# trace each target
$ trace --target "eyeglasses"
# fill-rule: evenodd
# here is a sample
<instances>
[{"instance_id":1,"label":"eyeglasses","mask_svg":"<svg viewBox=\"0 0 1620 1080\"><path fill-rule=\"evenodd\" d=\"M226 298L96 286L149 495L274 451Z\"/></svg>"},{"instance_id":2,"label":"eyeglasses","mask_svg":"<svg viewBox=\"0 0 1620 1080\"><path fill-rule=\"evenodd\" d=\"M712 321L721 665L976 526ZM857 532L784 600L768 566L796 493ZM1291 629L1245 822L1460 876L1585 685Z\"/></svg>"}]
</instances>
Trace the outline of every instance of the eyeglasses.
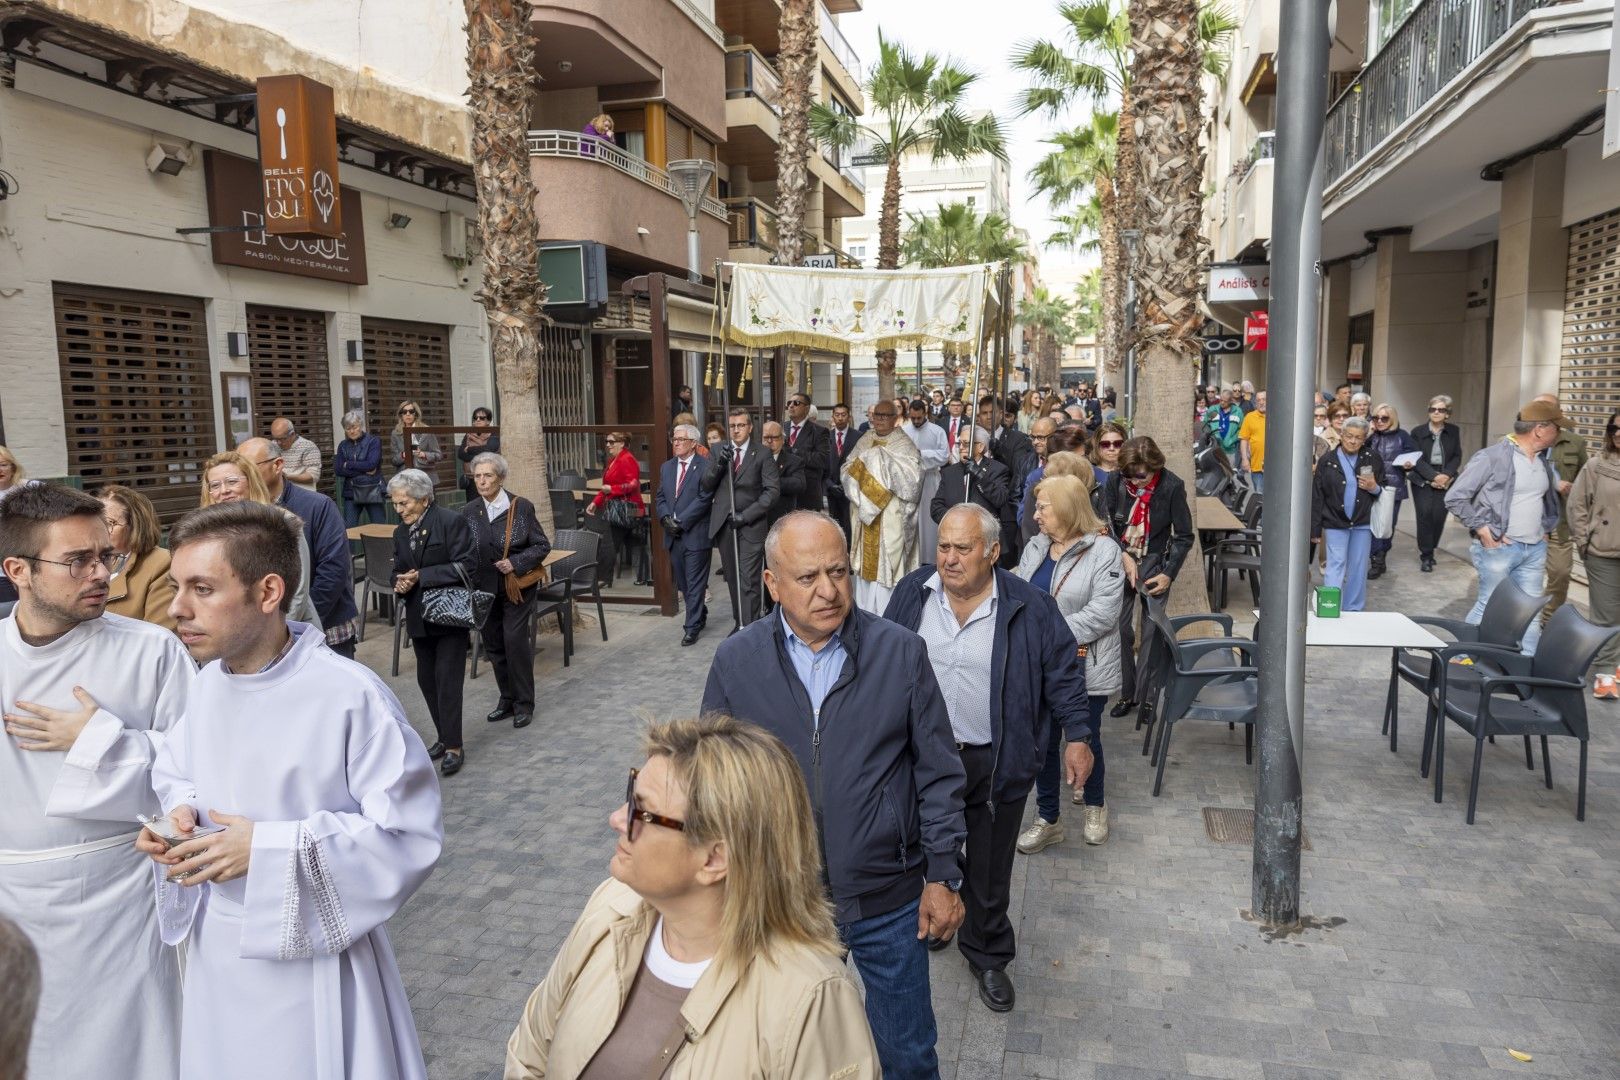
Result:
<instances>
[{"instance_id":1,"label":"eyeglasses","mask_svg":"<svg viewBox=\"0 0 1620 1080\"><path fill-rule=\"evenodd\" d=\"M1390 422L1390 417L1386 415L1380 415L1373 418L1375 423L1386 423Z\"/></svg>"},{"instance_id":2,"label":"eyeglasses","mask_svg":"<svg viewBox=\"0 0 1620 1080\"><path fill-rule=\"evenodd\" d=\"M1431 414L1449 414L1451 410L1449 408L1441 407L1431 407L1427 410Z\"/></svg>"},{"instance_id":3,"label":"eyeglasses","mask_svg":"<svg viewBox=\"0 0 1620 1080\"><path fill-rule=\"evenodd\" d=\"M245 487L247 482L245 477L239 476L228 479L208 482L206 489L211 495L227 490L235 490Z\"/></svg>"},{"instance_id":4,"label":"eyeglasses","mask_svg":"<svg viewBox=\"0 0 1620 1080\"><path fill-rule=\"evenodd\" d=\"M400 416L409 415L418 415L418 410L414 408L402 408L399 412Z\"/></svg>"},{"instance_id":5,"label":"eyeglasses","mask_svg":"<svg viewBox=\"0 0 1620 1080\"><path fill-rule=\"evenodd\" d=\"M639 773L639 769L631 768L629 772L625 801L627 812L627 838L632 843L636 840L638 832L637 826L638 822L657 825L677 831L684 831L685 822L640 809L635 792L635 783Z\"/></svg>"},{"instance_id":6,"label":"eyeglasses","mask_svg":"<svg viewBox=\"0 0 1620 1080\"><path fill-rule=\"evenodd\" d=\"M1122 447L1124 440L1099 440L1098 445L1100 449L1116 449Z\"/></svg>"},{"instance_id":7,"label":"eyeglasses","mask_svg":"<svg viewBox=\"0 0 1620 1080\"><path fill-rule=\"evenodd\" d=\"M104 515L103 519L109 530L114 529L127 527L128 523L127 519L118 518L108 515Z\"/></svg>"},{"instance_id":8,"label":"eyeglasses","mask_svg":"<svg viewBox=\"0 0 1620 1080\"><path fill-rule=\"evenodd\" d=\"M108 552L95 555L81 555L69 561L50 560L39 557L25 557L31 562L52 564L67 567L72 578L81 579L88 575L94 565L99 564L111 575L116 575L124 567L129 555L122 553Z\"/></svg>"}]
</instances>

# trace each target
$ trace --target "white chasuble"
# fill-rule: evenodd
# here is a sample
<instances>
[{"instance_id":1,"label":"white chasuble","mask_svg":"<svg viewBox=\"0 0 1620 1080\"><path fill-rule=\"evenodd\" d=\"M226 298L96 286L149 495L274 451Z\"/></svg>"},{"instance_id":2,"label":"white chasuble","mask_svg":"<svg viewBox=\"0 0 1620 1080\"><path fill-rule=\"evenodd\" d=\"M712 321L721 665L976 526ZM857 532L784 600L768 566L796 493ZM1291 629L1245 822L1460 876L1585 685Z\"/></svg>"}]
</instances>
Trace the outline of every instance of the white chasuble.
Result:
<instances>
[{"instance_id":1,"label":"white chasuble","mask_svg":"<svg viewBox=\"0 0 1620 1080\"><path fill-rule=\"evenodd\" d=\"M922 460L916 445L897 430L884 438L869 430L860 440L842 470L842 486L851 506L851 562L857 605L881 615L883 608L868 606L884 603L895 584L918 565L916 520L922 481Z\"/></svg>"},{"instance_id":2,"label":"white chasuble","mask_svg":"<svg viewBox=\"0 0 1620 1080\"><path fill-rule=\"evenodd\" d=\"M231 675L212 662L199 675L184 719L164 745L153 773L164 811L189 803L204 823L210 810L243 816L254 823L249 873L228 883L187 887L165 881L166 868L154 863L160 920L166 942L189 938L180 1080L401 1080L426 1076L419 1040L384 925L425 881L439 858L442 841L440 793L431 762L396 698L374 673L326 648L322 632L303 623L288 624L297 639L285 657L260 674Z\"/></svg>"},{"instance_id":3,"label":"white chasuble","mask_svg":"<svg viewBox=\"0 0 1620 1080\"><path fill-rule=\"evenodd\" d=\"M35 648L22 640L14 616L0 621L0 708L13 712L18 700L78 712L73 687L83 687L100 705L69 751L24 751L10 735L0 739L0 912L21 926L40 954L43 988L26 1071L31 1080L82 1080L87 1077L117 1077L121 1080L173 1080L180 1029L180 986L176 952L162 943L150 901L150 861L133 847L141 816L158 812L150 774L158 746L182 716L196 668L176 637L160 627L110 614L81 624L57 640Z\"/></svg>"},{"instance_id":4,"label":"white chasuble","mask_svg":"<svg viewBox=\"0 0 1620 1080\"><path fill-rule=\"evenodd\" d=\"M918 558L921 563L935 563L938 526L933 520L930 506L940 484L940 471L950 458L949 439L944 429L926 420L920 428L908 421L900 428L917 445L923 469L917 516L918 532Z\"/></svg>"}]
</instances>

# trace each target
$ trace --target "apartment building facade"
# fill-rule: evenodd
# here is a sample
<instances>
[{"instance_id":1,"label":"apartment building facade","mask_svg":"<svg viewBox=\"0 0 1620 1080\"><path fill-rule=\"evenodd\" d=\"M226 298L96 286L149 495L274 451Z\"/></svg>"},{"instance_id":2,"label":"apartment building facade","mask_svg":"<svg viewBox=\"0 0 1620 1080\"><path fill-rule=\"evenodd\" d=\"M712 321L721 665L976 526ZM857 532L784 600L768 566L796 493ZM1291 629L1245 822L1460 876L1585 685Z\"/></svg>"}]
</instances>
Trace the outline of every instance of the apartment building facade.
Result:
<instances>
[{"instance_id":1,"label":"apartment building facade","mask_svg":"<svg viewBox=\"0 0 1620 1080\"><path fill-rule=\"evenodd\" d=\"M1395 406L1405 426L1418 423L1431 394L1449 393L1467 448L1476 447L1508 429L1520 404L1537 393L1556 392L1594 446L1620 398L1620 156L1604 157L1600 133L1614 19L1613 0L1362 0L1337 6L1326 131L1321 332L1316 383L1327 388L1347 380ZM1270 155L1245 149L1265 145L1274 116L1278 0L1253 0L1244 14L1229 80L1216 91L1210 136L1211 203L1207 221L1215 249L1211 288L1220 269L1262 271L1270 237ZM1224 327L1239 330L1244 306L1220 305L1210 307ZM1247 354L1225 367L1263 376L1263 360Z\"/></svg>"}]
</instances>

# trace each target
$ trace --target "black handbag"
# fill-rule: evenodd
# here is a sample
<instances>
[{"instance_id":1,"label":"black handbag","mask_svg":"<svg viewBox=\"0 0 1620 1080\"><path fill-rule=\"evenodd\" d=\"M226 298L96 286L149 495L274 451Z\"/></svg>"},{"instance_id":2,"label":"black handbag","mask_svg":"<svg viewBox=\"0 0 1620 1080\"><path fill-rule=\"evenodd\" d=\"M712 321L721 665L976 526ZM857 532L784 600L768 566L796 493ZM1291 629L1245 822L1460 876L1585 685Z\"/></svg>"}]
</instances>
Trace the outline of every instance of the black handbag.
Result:
<instances>
[{"instance_id":1,"label":"black handbag","mask_svg":"<svg viewBox=\"0 0 1620 1080\"><path fill-rule=\"evenodd\" d=\"M469 629L481 629L489 614L495 599L494 594L473 588L460 564L453 564L462 582L460 586L445 586L424 590L422 597L423 620L436 626Z\"/></svg>"},{"instance_id":2,"label":"black handbag","mask_svg":"<svg viewBox=\"0 0 1620 1080\"><path fill-rule=\"evenodd\" d=\"M643 516L637 512L637 507L628 500L615 498L606 500L602 515L609 525L622 529L634 530Z\"/></svg>"}]
</instances>

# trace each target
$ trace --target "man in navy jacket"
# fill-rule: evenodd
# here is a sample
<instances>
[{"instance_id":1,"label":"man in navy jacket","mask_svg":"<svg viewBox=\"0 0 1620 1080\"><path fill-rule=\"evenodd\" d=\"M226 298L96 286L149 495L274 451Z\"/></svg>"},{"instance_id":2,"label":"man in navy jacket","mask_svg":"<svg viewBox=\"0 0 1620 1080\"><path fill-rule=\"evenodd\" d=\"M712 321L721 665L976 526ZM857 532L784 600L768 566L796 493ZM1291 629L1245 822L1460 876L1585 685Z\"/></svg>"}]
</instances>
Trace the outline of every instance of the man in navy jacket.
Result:
<instances>
[{"instance_id":1,"label":"man in navy jacket","mask_svg":"<svg viewBox=\"0 0 1620 1080\"><path fill-rule=\"evenodd\" d=\"M1015 849L1026 801L1048 748L1048 723L1062 723L1068 744L1063 755L1067 780L1078 789L1092 769L1091 726L1084 677L1073 636L1050 594L995 566L1000 555L1000 520L982 507L971 503L954 506L940 521L935 566L923 566L898 582L884 617L922 636L946 705L965 776L966 862L962 894L967 914L957 941L975 976L981 1000L995 1012L1013 1008L1014 987L1005 970L1015 954L1015 934L1007 914Z\"/></svg>"},{"instance_id":2,"label":"man in navy jacket","mask_svg":"<svg viewBox=\"0 0 1620 1080\"><path fill-rule=\"evenodd\" d=\"M925 937L948 940L962 921L960 850L966 837L962 800L963 770L952 740L950 723L921 637L854 606L848 547L838 523L822 512L796 511L775 524L767 537L765 582L779 609L720 644L709 674L701 709L730 715L771 730L793 751L807 780L838 928L865 983L868 1016L886 1078L933 1078L938 1070Z\"/></svg>"},{"instance_id":3,"label":"man in navy jacket","mask_svg":"<svg viewBox=\"0 0 1620 1080\"><path fill-rule=\"evenodd\" d=\"M707 462L695 453L701 437L695 426L682 424L674 427L672 439L673 456L662 465L655 500L656 515L662 527L663 543L670 556L674 580L683 597L685 613L683 647L695 643L706 622L705 592L711 568L710 510L713 493L703 489L701 481Z\"/></svg>"},{"instance_id":4,"label":"man in navy jacket","mask_svg":"<svg viewBox=\"0 0 1620 1080\"><path fill-rule=\"evenodd\" d=\"M244 441L237 450L256 465L273 501L301 519L311 559L310 599L320 617L329 647L340 654L353 659L358 611L353 598L353 563L342 514L329 496L284 482L280 449L267 439L254 438Z\"/></svg>"}]
</instances>

